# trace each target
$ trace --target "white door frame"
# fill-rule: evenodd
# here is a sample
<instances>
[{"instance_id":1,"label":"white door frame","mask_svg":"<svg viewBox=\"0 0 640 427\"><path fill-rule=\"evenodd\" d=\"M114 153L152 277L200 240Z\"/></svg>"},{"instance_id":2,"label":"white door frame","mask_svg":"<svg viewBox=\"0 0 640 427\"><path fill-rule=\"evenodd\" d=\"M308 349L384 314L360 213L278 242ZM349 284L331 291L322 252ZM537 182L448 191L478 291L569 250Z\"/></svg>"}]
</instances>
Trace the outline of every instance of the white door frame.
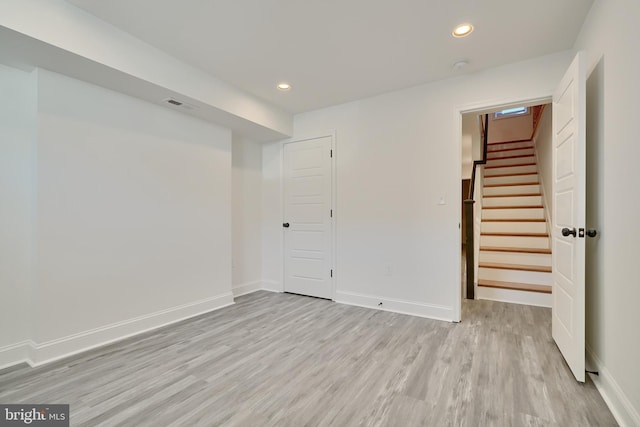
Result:
<instances>
[{"instance_id":1,"label":"white door frame","mask_svg":"<svg viewBox=\"0 0 640 427\"><path fill-rule=\"evenodd\" d=\"M462 178L462 115L469 113L480 113L487 110L494 110L511 108L526 105L534 105L547 104L552 102L553 90L533 94L523 97L515 97L498 100L488 100L470 104L458 105L454 107L455 121L455 136L454 141L457 141L457 162L458 180L456 184L457 191L456 202L458 207L457 212L457 220L460 225L458 230L458 245L455 246L457 251L454 257L457 266L456 271L457 280L452 287L454 305L453 308L453 321L458 322L461 320L462 298L461 286L462 280L461 274L462 260L460 254L460 246L463 238L461 230L462 213L462 198L460 181Z\"/></svg>"},{"instance_id":2,"label":"white door frame","mask_svg":"<svg viewBox=\"0 0 640 427\"><path fill-rule=\"evenodd\" d=\"M337 286L337 265L336 261L337 223L337 179L336 162L337 158L336 141L336 130L311 135L304 137L298 137L292 138L282 141L281 149L280 170L280 195L282 204L281 209L281 222L285 221L284 214L285 210L284 206L285 202L284 193L284 148L286 144L301 142L327 137L331 137L331 148L332 152L331 163L331 198L332 220L330 224L331 228L331 262L333 273L331 279L331 300L335 301ZM282 287L282 291L285 292L285 259L284 228L281 235L282 264L281 267Z\"/></svg>"}]
</instances>

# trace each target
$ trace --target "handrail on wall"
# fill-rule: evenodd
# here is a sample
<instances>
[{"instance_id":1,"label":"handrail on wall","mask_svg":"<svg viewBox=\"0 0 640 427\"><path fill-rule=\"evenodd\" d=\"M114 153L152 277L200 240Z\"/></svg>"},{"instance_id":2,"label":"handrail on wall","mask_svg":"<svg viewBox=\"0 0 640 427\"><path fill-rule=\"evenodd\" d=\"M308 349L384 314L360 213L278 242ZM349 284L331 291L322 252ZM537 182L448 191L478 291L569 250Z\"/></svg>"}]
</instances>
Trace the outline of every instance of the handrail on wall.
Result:
<instances>
[{"instance_id":1,"label":"handrail on wall","mask_svg":"<svg viewBox=\"0 0 640 427\"><path fill-rule=\"evenodd\" d=\"M484 118L484 122L481 121L482 129L481 141L482 145L482 159L473 161L473 164L469 195L469 200L474 200L475 181L476 171L478 165L485 165L487 160L488 129L488 121L489 115L485 113Z\"/></svg>"},{"instance_id":2,"label":"handrail on wall","mask_svg":"<svg viewBox=\"0 0 640 427\"><path fill-rule=\"evenodd\" d=\"M464 202L465 231L466 253L466 270L467 274L466 287L466 295L467 299L474 299L475 256L474 251L475 246L474 241L474 214L473 210L476 175L476 170L479 165L485 165L487 160L488 128L488 123L489 115L485 114L483 124L481 120L482 129L481 133L482 153L482 159L473 162L472 173L470 185L469 196Z\"/></svg>"}]
</instances>

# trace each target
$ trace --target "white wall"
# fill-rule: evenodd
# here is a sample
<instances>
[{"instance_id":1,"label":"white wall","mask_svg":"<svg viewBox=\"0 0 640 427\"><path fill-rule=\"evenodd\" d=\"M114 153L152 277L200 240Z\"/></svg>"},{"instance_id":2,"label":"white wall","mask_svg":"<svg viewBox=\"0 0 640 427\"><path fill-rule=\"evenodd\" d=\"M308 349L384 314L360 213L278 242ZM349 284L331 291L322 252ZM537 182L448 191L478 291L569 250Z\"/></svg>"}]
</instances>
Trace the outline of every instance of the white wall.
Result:
<instances>
[{"instance_id":1,"label":"white wall","mask_svg":"<svg viewBox=\"0 0 640 427\"><path fill-rule=\"evenodd\" d=\"M489 114L489 143L495 143L519 140L526 140L530 139L533 131L533 118L529 109L529 113L525 115L505 118L500 119L496 119L493 114Z\"/></svg>"},{"instance_id":2,"label":"white wall","mask_svg":"<svg viewBox=\"0 0 640 427\"><path fill-rule=\"evenodd\" d=\"M37 241L38 248L37 281L34 303L34 355L31 360L36 363L231 303L231 132L201 120L57 74L40 70L38 82L38 196Z\"/></svg>"},{"instance_id":3,"label":"white wall","mask_svg":"<svg viewBox=\"0 0 640 427\"><path fill-rule=\"evenodd\" d=\"M34 170L33 159L34 153L36 108L35 75L6 67L0 65L0 157L0 368L12 360L26 357L22 343L28 339L29 329L28 315L30 310L29 301L31 290L32 219L34 190L33 182Z\"/></svg>"},{"instance_id":4,"label":"white wall","mask_svg":"<svg viewBox=\"0 0 640 427\"><path fill-rule=\"evenodd\" d=\"M388 301L401 311L450 320L456 318L457 304L454 291L460 292L460 199L461 153L460 148L461 120L458 110L486 107L551 95L572 57L566 52L475 74L421 86L295 116L294 135L300 137L324 134L328 130L337 130L337 208L336 215L337 237L337 300L374 306L374 301ZM282 285L282 236L280 224L282 220L280 188L281 147L279 143L266 144L263 153L263 212L265 224L263 248L263 277L277 286ZM391 265L392 276L385 276L385 264ZM437 205L441 196L445 198L446 205Z\"/></svg>"},{"instance_id":5,"label":"white wall","mask_svg":"<svg viewBox=\"0 0 640 427\"><path fill-rule=\"evenodd\" d=\"M640 239L640 223L637 216L640 210L638 161L640 157L640 145L638 141L638 114L637 101L640 96L640 53L637 48L637 20L640 15L640 3L634 0L596 0L575 45L576 50L586 49L588 56L588 68L592 70L587 83L587 226L599 229L600 235L596 240L587 240L587 346L600 374L595 380L604 392L620 422L630 426L640 426L640 334L637 329L640 324L638 264L637 243Z\"/></svg>"},{"instance_id":6,"label":"white wall","mask_svg":"<svg viewBox=\"0 0 640 427\"><path fill-rule=\"evenodd\" d=\"M262 288L261 258L262 224L261 220L262 198L262 144L255 142L234 134L232 148L232 245L233 249L232 262L232 281L234 295L239 295Z\"/></svg>"},{"instance_id":7,"label":"white wall","mask_svg":"<svg viewBox=\"0 0 640 427\"><path fill-rule=\"evenodd\" d=\"M538 128L534 137L535 150L540 181L544 200L548 223L551 223L552 205L553 200L552 193L553 172L552 118L552 107L550 103L544 109L539 121Z\"/></svg>"}]
</instances>

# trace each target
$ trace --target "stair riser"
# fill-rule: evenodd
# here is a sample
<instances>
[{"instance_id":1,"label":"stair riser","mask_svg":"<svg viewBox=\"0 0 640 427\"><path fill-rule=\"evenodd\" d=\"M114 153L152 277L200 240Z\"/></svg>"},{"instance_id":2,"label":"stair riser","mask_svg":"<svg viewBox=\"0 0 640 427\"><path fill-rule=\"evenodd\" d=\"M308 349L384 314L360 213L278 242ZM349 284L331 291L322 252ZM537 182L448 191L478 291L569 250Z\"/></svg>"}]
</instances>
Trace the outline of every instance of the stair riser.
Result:
<instances>
[{"instance_id":1,"label":"stair riser","mask_svg":"<svg viewBox=\"0 0 640 427\"><path fill-rule=\"evenodd\" d=\"M533 141L522 141L524 142L509 143L488 144L487 148L488 152L496 150L510 149L521 148L533 148Z\"/></svg>"},{"instance_id":2,"label":"stair riser","mask_svg":"<svg viewBox=\"0 0 640 427\"><path fill-rule=\"evenodd\" d=\"M514 232L537 233L543 233L547 232L546 223L542 222L488 222L484 221L481 225L481 232Z\"/></svg>"},{"instance_id":3,"label":"stair riser","mask_svg":"<svg viewBox=\"0 0 640 427\"><path fill-rule=\"evenodd\" d=\"M543 285L552 285L552 274L550 273L537 272L513 270L507 270L479 267L479 279L495 280L499 281Z\"/></svg>"},{"instance_id":4,"label":"stair riser","mask_svg":"<svg viewBox=\"0 0 640 427\"><path fill-rule=\"evenodd\" d=\"M540 194L540 185L525 185L521 186L515 186L493 187L483 188L483 193L485 196L498 195L521 194Z\"/></svg>"},{"instance_id":5,"label":"stair riser","mask_svg":"<svg viewBox=\"0 0 640 427\"><path fill-rule=\"evenodd\" d=\"M545 307L552 307L552 294L504 289L498 289L479 286L477 290L476 298L479 299L508 302L511 303L531 305Z\"/></svg>"},{"instance_id":6,"label":"stair riser","mask_svg":"<svg viewBox=\"0 0 640 427\"><path fill-rule=\"evenodd\" d=\"M484 185L500 185L519 184L538 183L538 177L537 173L531 175L511 176L495 177L485 176L484 181Z\"/></svg>"},{"instance_id":7,"label":"stair riser","mask_svg":"<svg viewBox=\"0 0 640 427\"><path fill-rule=\"evenodd\" d=\"M549 237L533 237L511 236L489 236L483 235L480 239L480 246L498 247L519 248L528 248L549 249Z\"/></svg>"},{"instance_id":8,"label":"stair riser","mask_svg":"<svg viewBox=\"0 0 640 427\"><path fill-rule=\"evenodd\" d=\"M544 208L519 208L517 209L483 209L482 214L482 219L544 219Z\"/></svg>"},{"instance_id":9,"label":"stair riser","mask_svg":"<svg viewBox=\"0 0 640 427\"><path fill-rule=\"evenodd\" d=\"M506 166L525 163L530 163L535 162L535 157L531 156L526 157L509 158L503 159L488 159L486 166L492 167L497 166Z\"/></svg>"},{"instance_id":10,"label":"stair riser","mask_svg":"<svg viewBox=\"0 0 640 427\"><path fill-rule=\"evenodd\" d=\"M534 155L534 148L525 148L518 150L503 151L495 152L487 152L487 159L498 159L504 157L509 157L527 155Z\"/></svg>"},{"instance_id":11,"label":"stair riser","mask_svg":"<svg viewBox=\"0 0 640 427\"><path fill-rule=\"evenodd\" d=\"M510 174L533 173L537 173L537 169L536 165L531 165L529 166L517 166L503 167L487 169L485 167L484 176L487 177L498 175Z\"/></svg>"},{"instance_id":12,"label":"stair riser","mask_svg":"<svg viewBox=\"0 0 640 427\"><path fill-rule=\"evenodd\" d=\"M538 254L524 253L506 252L484 251L481 250L479 254L479 263L500 263L525 265L542 266L551 267L552 263L551 254Z\"/></svg>"},{"instance_id":13,"label":"stair riser","mask_svg":"<svg viewBox=\"0 0 640 427\"><path fill-rule=\"evenodd\" d=\"M541 196L527 196L525 197L487 197L483 198L483 207L510 206L538 206L542 205L542 200Z\"/></svg>"}]
</instances>

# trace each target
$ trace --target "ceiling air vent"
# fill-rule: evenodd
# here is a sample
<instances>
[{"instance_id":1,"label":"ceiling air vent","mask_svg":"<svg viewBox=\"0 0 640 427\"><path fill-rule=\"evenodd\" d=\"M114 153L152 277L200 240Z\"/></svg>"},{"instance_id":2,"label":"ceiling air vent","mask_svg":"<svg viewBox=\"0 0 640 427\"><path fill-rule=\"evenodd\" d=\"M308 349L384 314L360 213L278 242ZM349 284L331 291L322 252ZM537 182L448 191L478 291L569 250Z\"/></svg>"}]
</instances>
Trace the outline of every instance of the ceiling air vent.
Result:
<instances>
[{"instance_id":1,"label":"ceiling air vent","mask_svg":"<svg viewBox=\"0 0 640 427\"><path fill-rule=\"evenodd\" d=\"M192 110L196 109L196 107L192 105L178 100L173 98L167 98L163 100L163 103L167 103L172 105L178 107L188 110Z\"/></svg>"}]
</instances>

